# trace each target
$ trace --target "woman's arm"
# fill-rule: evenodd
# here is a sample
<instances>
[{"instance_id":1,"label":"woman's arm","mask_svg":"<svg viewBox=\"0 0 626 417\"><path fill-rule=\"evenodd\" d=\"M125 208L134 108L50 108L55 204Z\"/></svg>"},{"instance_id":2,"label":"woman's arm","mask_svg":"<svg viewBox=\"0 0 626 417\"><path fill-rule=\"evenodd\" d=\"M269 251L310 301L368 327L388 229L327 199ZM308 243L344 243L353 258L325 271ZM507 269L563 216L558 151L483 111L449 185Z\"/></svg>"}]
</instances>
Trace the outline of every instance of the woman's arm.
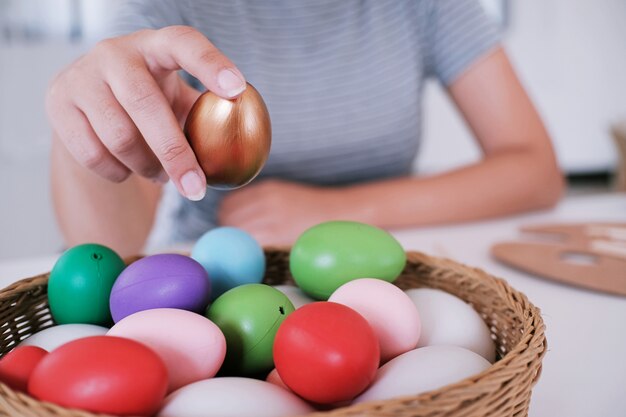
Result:
<instances>
[{"instance_id":1,"label":"woman's arm","mask_svg":"<svg viewBox=\"0 0 626 417\"><path fill-rule=\"evenodd\" d=\"M449 172L427 178L408 178L355 187L348 191L353 198L361 201L369 196L372 201L383 201L391 199L402 204L389 204L377 206L375 210L366 210L360 215L384 227L446 223L481 219L554 206L563 192L563 181L549 137L535 109L515 74L503 49L498 49L471 67L450 86L449 91L455 103L460 110L481 147L484 157L481 162Z\"/></svg>"},{"instance_id":2,"label":"woman's arm","mask_svg":"<svg viewBox=\"0 0 626 417\"><path fill-rule=\"evenodd\" d=\"M223 224L239 226L250 231L265 243L290 243L306 228L318 222L333 219L348 219L361 221L387 228L416 226L476 220L554 206L563 192L563 182L548 135L537 113L516 76L504 51L498 49L470 67L449 87L450 94L471 128L484 153L483 160L475 164L442 174L424 178L410 177L375 182L338 189L311 187L276 181L262 183L237 191L227 198L220 210L220 220Z\"/></svg>"},{"instance_id":3,"label":"woman's arm","mask_svg":"<svg viewBox=\"0 0 626 417\"><path fill-rule=\"evenodd\" d=\"M484 159L479 163L429 178L409 178L353 188L350 192L357 199L387 196L404 196L402 204L390 204L385 209L363 214L379 225L387 227L455 222L480 219L553 206L559 199L563 191L563 182L548 135L535 109L515 74L503 49L498 49L471 67L449 87L450 95L463 115L483 151Z\"/></svg>"},{"instance_id":4,"label":"woman's arm","mask_svg":"<svg viewBox=\"0 0 626 417\"><path fill-rule=\"evenodd\" d=\"M55 134L53 138L51 157L51 174L52 196L58 223L67 244L72 245L88 242L97 242L113 248L122 256L136 255L140 252L152 227L161 190L161 185L136 175L130 177L122 183L115 183L101 177L77 163Z\"/></svg>"}]
</instances>

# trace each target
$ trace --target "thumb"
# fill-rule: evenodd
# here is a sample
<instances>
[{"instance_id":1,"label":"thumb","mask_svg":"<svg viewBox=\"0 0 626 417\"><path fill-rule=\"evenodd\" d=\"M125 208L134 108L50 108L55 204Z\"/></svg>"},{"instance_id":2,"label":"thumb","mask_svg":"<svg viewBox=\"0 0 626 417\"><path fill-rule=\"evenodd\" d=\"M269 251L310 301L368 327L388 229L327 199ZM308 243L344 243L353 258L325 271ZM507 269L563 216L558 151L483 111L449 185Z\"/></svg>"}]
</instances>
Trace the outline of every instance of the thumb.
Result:
<instances>
[{"instance_id":1,"label":"thumb","mask_svg":"<svg viewBox=\"0 0 626 417\"><path fill-rule=\"evenodd\" d=\"M193 28L185 26L171 26L154 31L139 32L137 40L139 49L146 60L155 72L185 70L196 78L209 90L223 98L234 98L241 94L246 88L246 82L243 75L232 62L201 33Z\"/></svg>"}]
</instances>

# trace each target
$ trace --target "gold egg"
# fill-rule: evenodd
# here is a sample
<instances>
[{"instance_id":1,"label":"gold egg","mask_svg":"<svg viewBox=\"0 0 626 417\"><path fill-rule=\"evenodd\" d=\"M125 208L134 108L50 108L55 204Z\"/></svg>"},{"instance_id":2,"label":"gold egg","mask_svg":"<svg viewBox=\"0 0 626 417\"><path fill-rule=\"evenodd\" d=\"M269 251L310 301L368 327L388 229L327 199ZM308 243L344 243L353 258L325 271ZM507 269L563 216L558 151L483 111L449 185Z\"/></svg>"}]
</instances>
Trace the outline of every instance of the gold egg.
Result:
<instances>
[{"instance_id":1,"label":"gold egg","mask_svg":"<svg viewBox=\"0 0 626 417\"><path fill-rule=\"evenodd\" d=\"M193 105L186 120L184 131L187 138L205 175L209 187L221 189L231 189L240 187L252 181L262 169L268 157L271 144L271 124L268 110L261 96L255 88L248 83L245 91L235 99L224 99L211 92L204 92Z\"/></svg>"}]
</instances>

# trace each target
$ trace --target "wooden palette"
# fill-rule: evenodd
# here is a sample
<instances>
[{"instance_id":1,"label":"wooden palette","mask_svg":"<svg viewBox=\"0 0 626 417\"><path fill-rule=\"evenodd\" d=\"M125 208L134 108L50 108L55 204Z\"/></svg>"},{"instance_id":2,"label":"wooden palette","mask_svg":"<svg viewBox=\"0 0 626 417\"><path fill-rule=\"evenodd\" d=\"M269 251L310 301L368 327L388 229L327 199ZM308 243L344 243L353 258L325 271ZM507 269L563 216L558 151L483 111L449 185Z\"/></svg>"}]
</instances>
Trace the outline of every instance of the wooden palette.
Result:
<instances>
[{"instance_id":1,"label":"wooden palette","mask_svg":"<svg viewBox=\"0 0 626 417\"><path fill-rule=\"evenodd\" d=\"M626 223L585 223L581 224L559 224L524 226L520 230L532 240L521 242L504 242L495 244L491 249L492 255L501 262L527 272L557 281L594 290L626 296Z\"/></svg>"}]
</instances>

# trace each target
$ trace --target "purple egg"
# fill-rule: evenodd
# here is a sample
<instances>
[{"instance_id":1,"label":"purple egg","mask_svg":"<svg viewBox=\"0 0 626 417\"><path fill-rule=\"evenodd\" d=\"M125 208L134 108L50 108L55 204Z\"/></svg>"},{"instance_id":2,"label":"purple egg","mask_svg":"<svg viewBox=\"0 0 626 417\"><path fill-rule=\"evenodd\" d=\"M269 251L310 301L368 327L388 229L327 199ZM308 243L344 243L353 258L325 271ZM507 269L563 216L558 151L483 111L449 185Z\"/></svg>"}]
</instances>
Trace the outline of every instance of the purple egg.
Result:
<instances>
[{"instance_id":1,"label":"purple egg","mask_svg":"<svg viewBox=\"0 0 626 417\"><path fill-rule=\"evenodd\" d=\"M211 287L209 277L205 269L195 260L186 256L175 254L159 254L146 257L136 261L123 270L113 285L110 297L110 308L113 320L117 322L127 316L140 311L157 308L175 308L202 313L209 303Z\"/></svg>"}]
</instances>

